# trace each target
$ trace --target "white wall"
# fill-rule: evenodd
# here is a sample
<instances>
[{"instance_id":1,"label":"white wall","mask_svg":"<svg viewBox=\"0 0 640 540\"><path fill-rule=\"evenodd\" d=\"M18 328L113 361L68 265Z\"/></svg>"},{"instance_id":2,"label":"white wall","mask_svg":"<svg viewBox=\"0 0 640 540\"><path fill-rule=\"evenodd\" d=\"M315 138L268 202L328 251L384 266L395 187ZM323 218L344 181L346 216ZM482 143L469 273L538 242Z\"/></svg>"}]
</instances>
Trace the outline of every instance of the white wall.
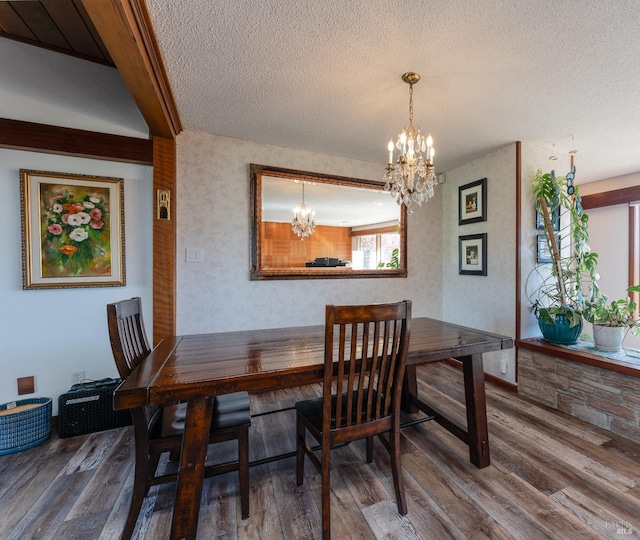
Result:
<instances>
[{"instance_id":1,"label":"white wall","mask_svg":"<svg viewBox=\"0 0 640 540\"><path fill-rule=\"evenodd\" d=\"M330 303L354 303L414 300L414 316L440 317L442 292L441 257L442 190L438 187L436 196L408 218L408 278L331 279L325 280L249 281L249 163L255 163L338 175L380 180L383 174L383 164L363 162L226 138L187 130L177 138L179 199L177 205L178 244L177 285L177 330L180 334L320 324L324 322L324 305ZM204 263L185 263L185 248L203 248Z\"/></svg>"},{"instance_id":2,"label":"white wall","mask_svg":"<svg viewBox=\"0 0 640 540\"><path fill-rule=\"evenodd\" d=\"M629 206L624 204L588 210L590 243L592 250L598 254L598 272L601 277L599 284L602 292L608 296L609 301L627 297L629 242ZM640 173L636 173L586 184L580 187L581 196L603 192L640 185ZM640 337L635 337L628 333L623 344L627 347L640 348ZM592 334L591 325L585 325L585 333Z\"/></svg>"},{"instance_id":3,"label":"white wall","mask_svg":"<svg viewBox=\"0 0 640 540\"><path fill-rule=\"evenodd\" d=\"M5 118L98 132L137 137L147 137L149 129L116 69L106 66L7 39L0 39L0 117Z\"/></svg>"},{"instance_id":4,"label":"white wall","mask_svg":"<svg viewBox=\"0 0 640 540\"><path fill-rule=\"evenodd\" d=\"M3 209L0 213L0 228L3 232L0 262L0 341L2 345L0 353L0 403L28 397L54 397L54 414L57 414L57 397L68 390L72 383L71 372L84 371L88 379L118 377L108 339L105 307L107 303L133 296L143 297L147 329L151 330L152 286L152 173L150 167L0 149L0 199ZM126 287L38 290L22 290L22 253L19 172L21 168L28 169L124 178L126 274ZM17 377L35 376L36 393L23 396L17 394Z\"/></svg>"},{"instance_id":5,"label":"white wall","mask_svg":"<svg viewBox=\"0 0 640 540\"><path fill-rule=\"evenodd\" d=\"M57 415L57 397L71 387L71 372L83 370L88 379L118 376L107 337L106 303L133 296L142 296L147 329L152 329L152 242L153 188L151 167L0 149L0 228L2 235L0 265L0 370L0 404L24 397L50 397L54 399L53 413ZM123 178L124 186L126 254L126 287L43 290L22 290L22 259L19 172L20 168ZM148 137L148 128L116 69L5 39L0 40L0 117L127 136ZM17 396L17 377L35 376L35 394Z\"/></svg>"},{"instance_id":6,"label":"white wall","mask_svg":"<svg viewBox=\"0 0 640 540\"><path fill-rule=\"evenodd\" d=\"M589 238L592 251L598 253L598 272L601 277L598 282L602 292L608 296L610 300L628 296L626 290L628 279L629 240L629 205L624 204L599 208L589 209Z\"/></svg>"},{"instance_id":7,"label":"white wall","mask_svg":"<svg viewBox=\"0 0 640 540\"><path fill-rule=\"evenodd\" d=\"M640 185L640 172L632 174L609 178L594 182L583 184L578 183L580 186L580 192L582 196L597 193L630 187L632 187Z\"/></svg>"},{"instance_id":8,"label":"white wall","mask_svg":"<svg viewBox=\"0 0 640 540\"><path fill-rule=\"evenodd\" d=\"M471 327L510 336L515 338L515 320L516 230L516 145L512 144L447 173L443 193L443 255L442 264L443 286L443 316L445 320ZM487 221L458 226L458 187L487 177ZM487 276L459 275L458 236L487 233ZM515 383L515 349L484 354L485 371L510 382ZM501 358L507 360L507 374L500 373L499 366Z\"/></svg>"}]
</instances>

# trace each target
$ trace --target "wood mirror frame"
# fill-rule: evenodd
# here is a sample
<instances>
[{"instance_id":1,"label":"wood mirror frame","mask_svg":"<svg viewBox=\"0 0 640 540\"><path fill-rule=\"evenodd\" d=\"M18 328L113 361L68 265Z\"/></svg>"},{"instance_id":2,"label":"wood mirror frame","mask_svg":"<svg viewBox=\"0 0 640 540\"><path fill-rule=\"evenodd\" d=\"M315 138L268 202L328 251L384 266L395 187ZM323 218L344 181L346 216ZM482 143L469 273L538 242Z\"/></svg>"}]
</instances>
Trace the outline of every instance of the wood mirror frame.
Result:
<instances>
[{"instance_id":1,"label":"wood mirror frame","mask_svg":"<svg viewBox=\"0 0 640 540\"><path fill-rule=\"evenodd\" d=\"M250 164L250 241L251 257L250 280L360 278L407 277L407 246L406 207L397 205L383 189L383 184L375 181L288 169L255 164ZM263 211L270 202L263 199L263 178L287 179L293 182L303 182L307 185L323 184L349 188L371 190L391 200L397 209L397 219L394 215L393 220L399 223L393 227L399 229L400 239L399 268L354 269L349 266L325 267L292 266L278 267L263 264L265 245L265 227L263 223ZM285 235L293 241L302 242L291 230L292 207L288 209L290 216L287 221L290 234ZM372 229L371 233L377 232L381 233L390 231L388 227ZM314 209L314 203L308 189L306 199ZM335 257L335 255L323 252L319 257ZM348 234L351 236L351 228Z\"/></svg>"}]
</instances>

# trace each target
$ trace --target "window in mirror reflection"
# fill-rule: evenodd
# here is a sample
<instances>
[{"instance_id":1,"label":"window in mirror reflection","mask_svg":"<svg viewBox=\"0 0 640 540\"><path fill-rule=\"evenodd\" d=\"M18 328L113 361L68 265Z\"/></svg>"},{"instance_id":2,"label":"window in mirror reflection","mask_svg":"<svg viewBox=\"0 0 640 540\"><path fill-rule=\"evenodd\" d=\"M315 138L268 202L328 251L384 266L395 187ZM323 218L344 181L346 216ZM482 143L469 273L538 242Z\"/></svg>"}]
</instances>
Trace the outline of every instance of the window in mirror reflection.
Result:
<instances>
[{"instance_id":1,"label":"window in mirror reflection","mask_svg":"<svg viewBox=\"0 0 640 540\"><path fill-rule=\"evenodd\" d=\"M396 230L388 231L388 225L384 232L373 234L370 226L362 235L356 230L351 230L352 240L352 268L359 269L398 268L400 252L400 235L395 225L391 227Z\"/></svg>"}]
</instances>

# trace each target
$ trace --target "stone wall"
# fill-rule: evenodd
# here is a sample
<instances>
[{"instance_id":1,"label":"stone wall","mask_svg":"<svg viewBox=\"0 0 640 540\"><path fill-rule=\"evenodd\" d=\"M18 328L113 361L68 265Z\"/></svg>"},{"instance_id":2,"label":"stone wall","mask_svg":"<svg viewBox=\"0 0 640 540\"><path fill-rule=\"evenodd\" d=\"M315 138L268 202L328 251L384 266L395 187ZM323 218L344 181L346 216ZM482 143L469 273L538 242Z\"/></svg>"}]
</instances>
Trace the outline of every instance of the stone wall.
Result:
<instances>
[{"instance_id":1,"label":"stone wall","mask_svg":"<svg viewBox=\"0 0 640 540\"><path fill-rule=\"evenodd\" d=\"M621 374L616 372L555 357L525 349L518 348L518 393L566 413L640 443L640 378Z\"/></svg>"}]
</instances>

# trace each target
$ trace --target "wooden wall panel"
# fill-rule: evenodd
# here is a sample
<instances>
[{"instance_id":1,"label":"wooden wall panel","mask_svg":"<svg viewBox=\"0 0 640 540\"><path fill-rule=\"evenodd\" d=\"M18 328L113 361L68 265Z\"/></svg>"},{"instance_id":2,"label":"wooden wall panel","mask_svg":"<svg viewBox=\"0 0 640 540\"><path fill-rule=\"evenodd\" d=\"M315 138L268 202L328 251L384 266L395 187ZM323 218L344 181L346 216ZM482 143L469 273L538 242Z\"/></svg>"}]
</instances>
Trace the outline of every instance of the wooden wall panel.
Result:
<instances>
[{"instance_id":1,"label":"wooden wall panel","mask_svg":"<svg viewBox=\"0 0 640 540\"><path fill-rule=\"evenodd\" d=\"M153 194L154 199L153 244L153 339L154 347L163 337L175 335L176 326L175 319L176 284L176 147L174 138L154 137L153 142L154 155L153 182L154 187ZM156 207L157 189L170 190L170 220L157 220Z\"/></svg>"},{"instance_id":2,"label":"wooden wall panel","mask_svg":"<svg viewBox=\"0 0 640 540\"><path fill-rule=\"evenodd\" d=\"M0 148L5 148L26 151L44 152L52 154L117 161L145 165L152 165L153 153L151 140L89 131L21 121L17 120L0 118Z\"/></svg>"},{"instance_id":3,"label":"wooden wall panel","mask_svg":"<svg viewBox=\"0 0 640 540\"><path fill-rule=\"evenodd\" d=\"M315 232L303 241L291 229L291 225L287 223L262 222L262 242L261 257L263 267L272 268L305 267L305 263L319 257L332 257L347 260L351 260L351 241L348 228L340 227L317 226Z\"/></svg>"},{"instance_id":4,"label":"wooden wall panel","mask_svg":"<svg viewBox=\"0 0 640 540\"><path fill-rule=\"evenodd\" d=\"M144 0L82 0L82 4L108 50L119 72L137 104L151 131L153 136L174 137L182 131L182 126L151 24Z\"/></svg>"},{"instance_id":5,"label":"wooden wall panel","mask_svg":"<svg viewBox=\"0 0 640 540\"><path fill-rule=\"evenodd\" d=\"M154 214L157 189L168 189L171 193L171 219L167 221L158 220L154 215L153 238L154 253L153 268L153 341L155 345L163 336L175 335L176 257L176 155L175 138L182 130L182 126L144 0L81 0L81 4L95 27L149 127L153 142L154 192Z\"/></svg>"}]
</instances>

